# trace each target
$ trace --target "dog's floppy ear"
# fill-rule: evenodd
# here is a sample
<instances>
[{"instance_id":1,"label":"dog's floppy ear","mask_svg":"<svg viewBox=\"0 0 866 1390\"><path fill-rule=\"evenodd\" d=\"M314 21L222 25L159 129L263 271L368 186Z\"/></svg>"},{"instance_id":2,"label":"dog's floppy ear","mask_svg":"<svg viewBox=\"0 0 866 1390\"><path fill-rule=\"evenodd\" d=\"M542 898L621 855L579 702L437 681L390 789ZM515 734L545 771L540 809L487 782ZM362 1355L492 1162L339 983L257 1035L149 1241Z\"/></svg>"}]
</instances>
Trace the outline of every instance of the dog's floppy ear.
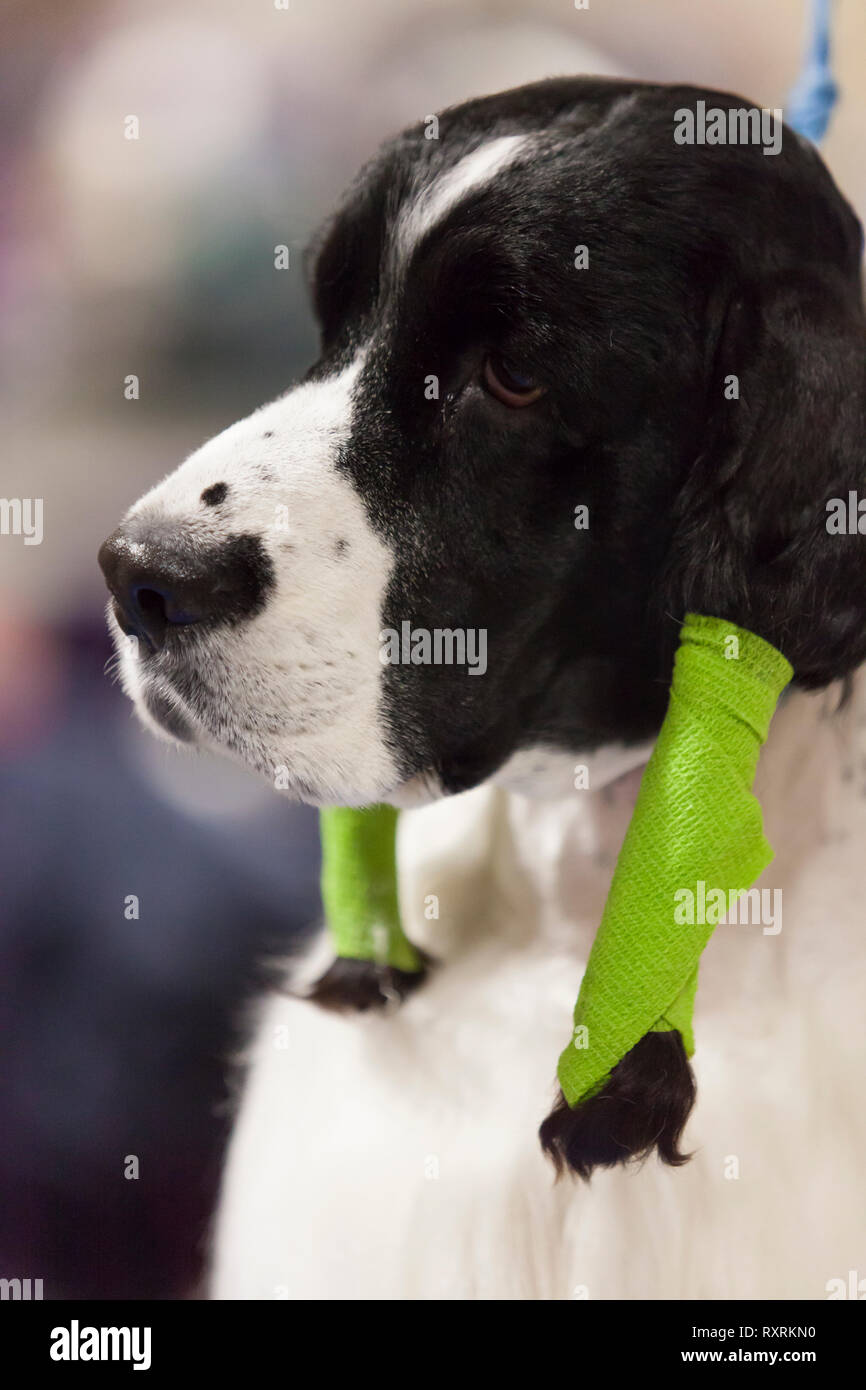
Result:
<instances>
[{"instance_id":1,"label":"dog's floppy ear","mask_svg":"<svg viewBox=\"0 0 866 1390\"><path fill-rule=\"evenodd\" d=\"M688 468L676 502L667 565L659 595L667 618L682 621L686 611L724 619L769 641L788 658L801 685L818 687L844 676L866 658L866 329L855 266L849 256L847 269L776 273L729 296L708 339L708 422L699 455ZM668 1165L686 1161L679 1142L695 1098L695 1081L679 1031L646 1034L615 1066L602 1089L572 1110L563 1096L540 1130L542 1144L558 1166L588 1177L594 1168L645 1157L655 1149ZM857 502L864 496L863 533L859 532Z\"/></svg>"},{"instance_id":2,"label":"dog's floppy ear","mask_svg":"<svg viewBox=\"0 0 866 1390\"><path fill-rule=\"evenodd\" d=\"M766 638L790 660L799 684L816 688L844 675L866 659L866 330L856 265L860 254L855 233L844 248L836 247L827 268L785 269L748 286L738 285L724 312L708 382L708 428L700 452L679 493L661 598L666 613L680 619L687 610L723 617ZM857 529L857 501L864 499L861 534Z\"/></svg>"}]
</instances>

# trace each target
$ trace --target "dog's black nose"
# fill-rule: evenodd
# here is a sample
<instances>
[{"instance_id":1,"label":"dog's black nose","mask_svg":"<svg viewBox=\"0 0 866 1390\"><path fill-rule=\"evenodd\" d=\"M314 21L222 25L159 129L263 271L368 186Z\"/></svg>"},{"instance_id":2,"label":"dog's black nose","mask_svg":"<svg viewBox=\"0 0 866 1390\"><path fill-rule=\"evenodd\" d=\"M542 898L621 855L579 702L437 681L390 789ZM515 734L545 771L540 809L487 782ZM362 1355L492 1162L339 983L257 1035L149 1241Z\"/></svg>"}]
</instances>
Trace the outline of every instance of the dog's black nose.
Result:
<instances>
[{"instance_id":1,"label":"dog's black nose","mask_svg":"<svg viewBox=\"0 0 866 1390\"><path fill-rule=\"evenodd\" d=\"M215 592L213 585L176 551L172 553L165 543L144 538L141 533L130 532L121 527L102 544L98 558L110 591L115 600L115 617L125 633L143 637L155 651L163 646L168 626L197 623L219 615L221 596Z\"/></svg>"},{"instance_id":2,"label":"dog's black nose","mask_svg":"<svg viewBox=\"0 0 866 1390\"><path fill-rule=\"evenodd\" d=\"M270 563L257 536L235 536L208 554L185 543L182 535L171 536L151 532L134 522L119 528L101 545L98 560L115 603L114 614L123 632L143 638L154 651L161 649L171 628L236 619L256 613L263 605L265 594L273 582Z\"/></svg>"}]
</instances>

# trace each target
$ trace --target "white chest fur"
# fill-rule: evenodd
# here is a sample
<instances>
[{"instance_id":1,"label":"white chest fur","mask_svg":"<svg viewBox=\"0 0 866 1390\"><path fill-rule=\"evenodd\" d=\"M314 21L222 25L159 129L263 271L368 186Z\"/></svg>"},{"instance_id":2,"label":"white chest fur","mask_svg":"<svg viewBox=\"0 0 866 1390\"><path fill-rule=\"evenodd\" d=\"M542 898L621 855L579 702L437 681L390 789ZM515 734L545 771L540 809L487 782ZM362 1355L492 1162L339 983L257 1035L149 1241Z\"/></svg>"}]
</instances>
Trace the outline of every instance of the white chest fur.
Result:
<instances>
[{"instance_id":1,"label":"white chest fur","mask_svg":"<svg viewBox=\"0 0 866 1390\"><path fill-rule=\"evenodd\" d=\"M215 1297L341 1299L825 1297L825 1286L862 1260L863 1200L859 1164L866 1136L860 1089L864 976L860 903L866 890L866 808L850 754L857 737L855 705L841 720L825 719L826 698L795 696L779 710L759 772L759 792L777 858L762 880L784 891L784 931L773 937L749 927L719 927L704 957L696 1016L700 1100L685 1140L697 1153L687 1168L601 1173L588 1189L553 1181L534 1135L554 1096L553 1074L634 792L627 780L544 805L488 787L405 816L401 840L403 906L409 931L443 962L423 989L391 1017L339 1019L298 1000L276 997L264 1004L228 1165L217 1227L213 1287Z\"/></svg>"}]
</instances>

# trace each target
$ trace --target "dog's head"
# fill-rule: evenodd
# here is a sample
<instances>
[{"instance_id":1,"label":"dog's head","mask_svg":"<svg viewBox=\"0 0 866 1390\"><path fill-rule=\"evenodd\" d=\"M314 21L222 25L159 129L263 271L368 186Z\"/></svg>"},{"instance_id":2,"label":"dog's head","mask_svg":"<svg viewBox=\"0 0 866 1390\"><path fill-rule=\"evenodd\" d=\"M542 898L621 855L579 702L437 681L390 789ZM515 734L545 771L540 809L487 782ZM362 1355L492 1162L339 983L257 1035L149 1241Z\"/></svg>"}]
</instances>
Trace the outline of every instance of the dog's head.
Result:
<instances>
[{"instance_id":1,"label":"dog's head","mask_svg":"<svg viewBox=\"0 0 866 1390\"><path fill-rule=\"evenodd\" d=\"M365 169L318 240L310 263L322 354L299 385L209 442L137 503L101 552L125 687L147 721L181 740L226 750L311 802L361 803L474 786L532 748L579 754L652 735L662 719L677 625L688 607L730 618L778 644L807 686L837 679L866 657L866 559L857 527L828 529L828 502L865 487L866 337L859 285L860 227L813 148L786 128L777 154L758 143L679 143L678 111L745 109L743 100L690 88L559 78L455 108L391 141Z\"/></svg>"}]
</instances>

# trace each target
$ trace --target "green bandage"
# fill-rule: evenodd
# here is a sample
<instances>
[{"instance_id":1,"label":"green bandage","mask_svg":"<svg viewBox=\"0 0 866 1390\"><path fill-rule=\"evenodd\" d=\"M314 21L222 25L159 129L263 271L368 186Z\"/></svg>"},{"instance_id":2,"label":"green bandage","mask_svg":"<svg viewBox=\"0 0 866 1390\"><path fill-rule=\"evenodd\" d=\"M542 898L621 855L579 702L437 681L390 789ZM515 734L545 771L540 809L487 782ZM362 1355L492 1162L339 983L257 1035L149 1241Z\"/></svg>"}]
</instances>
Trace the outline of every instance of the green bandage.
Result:
<instances>
[{"instance_id":1,"label":"green bandage","mask_svg":"<svg viewBox=\"0 0 866 1390\"><path fill-rule=\"evenodd\" d=\"M688 614L681 630L667 713L643 778L575 1008L573 1040L560 1056L557 1076L571 1108L602 1089L612 1069L647 1032L679 1030L689 1056L694 1052L692 1013L700 956L717 922L684 922L682 889L704 900L712 888L738 894L748 889L774 857L763 833L761 810L752 790L759 754L781 691L794 674L788 661L766 641L724 620Z\"/></svg>"},{"instance_id":2,"label":"green bandage","mask_svg":"<svg viewBox=\"0 0 866 1390\"><path fill-rule=\"evenodd\" d=\"M679 1030L689 1056L694 1052L692 1016L700 956L718 919L689 922L681 909L683 892L704 903L718 889L727 903L750 887L774 857L763 833L761 810L752 790L759 754L780 694L794 672L785 658L767 642L725 620L688 614L681 629L668 710L643 778L575 1008L573 1040L559 1058L558 1075L567 1103L573 1107L602 1089L614 1065L648 1032ZM381 805L362 810L328 808L320 817L323 856L322 889L325 910L338 956L381 963L413 974L424 968L420 957L401 929L397 890L396 845L397 810Z\"/></svg>"},{"instance_id":3,"label":"green bandage","mask_svg":"<svg viewBox=\"0 0 866 1390\"><path fill-rule=\"evenodd\" d=\"M407 972L419 972L422 968L421 958L403 932L399 912L396 860L396 832L398 812L390 806L377 805L366 809L331 808L320 811L322 855L321 887L325 913L337 954L342 957L373 961Z\"/></svg>"}]
</instances>

